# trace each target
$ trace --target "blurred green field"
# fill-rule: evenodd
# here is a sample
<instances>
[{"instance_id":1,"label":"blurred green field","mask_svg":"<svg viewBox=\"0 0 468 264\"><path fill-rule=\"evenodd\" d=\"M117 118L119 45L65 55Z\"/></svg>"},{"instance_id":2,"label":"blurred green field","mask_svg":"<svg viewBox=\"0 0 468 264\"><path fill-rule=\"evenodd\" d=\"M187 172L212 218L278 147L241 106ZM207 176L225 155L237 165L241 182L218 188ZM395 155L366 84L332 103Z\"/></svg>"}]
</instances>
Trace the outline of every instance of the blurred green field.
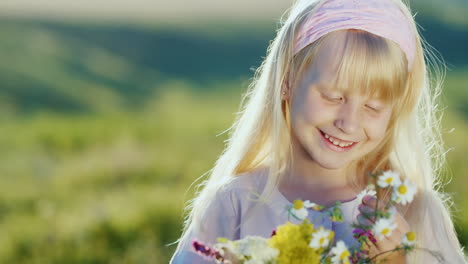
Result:
<instances>
[{"instance_id":1,"label":"blurred green field","mask_svg":"<svg viewBox=\"0 0 468 264\"><path fill-rule=\"evenodd\" d=\"M118 264L129 263L167 263L175 248L167 245L180 237L183 204L193 196L193 188L188 188L194 180L210 169L221 152L227 135L222 134L232 123L241 99L255 68L259 65L269 41L274 35L273 26L261 26L211 25L198 32L186 29L149 29L103 25L82 25L37 21L0 19L0 120L0 263L52 263ZM461 241L468 246L468 193L464 190L467 183L468 167L466 163L468 120L468 66L464 43L468 43L468 30L425 20L425 27L433 29L425 38L442 52L453 69L447 74L444 101L447 108L443 119L444 135L448 148L454 148L447 155L449 165L448 174L454 176L444 190L452 193L458 210L454 214Z\"/></svg>"},{"instance_id":2,"label":"blurred green field","mask_svg":"<svg viewBox=\"0 0 468 264\"><path fill-rule=\"evenodd\" d=\"M232 113L238 105L237 94L219 93L201 93L193 94L175 83L164 92L154 96L154 100L137 113L123 112L99 116L77 116L42 113L23 119L18 119L1 122L0 127L2 134L0 144L1 148L0 209L0 263L166 263L173 250L163 246L178 237L181 221L181 210L183 203L191 194L183 195L192 181L209 168L215 157L222 147L224 136L215 137L232 122Z\"/></svg>"}]
</instances>

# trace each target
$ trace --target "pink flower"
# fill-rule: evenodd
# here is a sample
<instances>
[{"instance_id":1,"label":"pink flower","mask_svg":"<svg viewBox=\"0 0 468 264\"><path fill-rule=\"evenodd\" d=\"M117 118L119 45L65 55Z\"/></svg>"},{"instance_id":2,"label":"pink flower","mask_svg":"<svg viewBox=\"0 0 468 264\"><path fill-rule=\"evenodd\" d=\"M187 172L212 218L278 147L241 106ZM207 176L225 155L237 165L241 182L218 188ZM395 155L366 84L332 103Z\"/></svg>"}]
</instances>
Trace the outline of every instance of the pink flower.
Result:
<instances>
[{"instance_id":1,"label":"pink flower","mask_svg":"<svg viewBox=\"0 0 468 264\"><path fill-rule=\"evenodd\" d=\"M377 241L373 234L372 234L371 230L365 230L358 228L357 228L353 230L354 236L357 240L360 237L366 237L371 241L374 243L378 242Z\"/></svg>"},{"instance_id":2,"label":"pink flower","mask_svg":"<svg viewBox=\"0 0 468 264\"><path fill-rule=\"evenodd\" d=\"M197 253L202 256L206 257L210 259L215 259L220 261L224 261L224 259L220 252L219 251L204 244L196 239L195 238L192 242L192 249Z\"/></svg>"}]
</instances>

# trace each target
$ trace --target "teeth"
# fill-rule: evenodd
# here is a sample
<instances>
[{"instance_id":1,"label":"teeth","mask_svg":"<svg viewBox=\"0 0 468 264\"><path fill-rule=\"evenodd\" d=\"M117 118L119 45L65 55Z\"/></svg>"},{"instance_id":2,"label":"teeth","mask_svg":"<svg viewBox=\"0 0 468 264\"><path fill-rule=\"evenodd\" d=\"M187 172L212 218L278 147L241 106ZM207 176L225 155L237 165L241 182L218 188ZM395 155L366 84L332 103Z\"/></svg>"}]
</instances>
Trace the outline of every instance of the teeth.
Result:
<instances>
[{"instance_id":1,"label":"teeth","mask_svg":"<svg viewBox=\"0 0 468 264\"><path fill-rule=\"evenodd\" d=\"M324 133L325 138L326 138L332 143L337 146L341 147L345 147L349 146L353 144L353 142L348 143L340 142L332 137Z\"/></svg>"}]
</instances>

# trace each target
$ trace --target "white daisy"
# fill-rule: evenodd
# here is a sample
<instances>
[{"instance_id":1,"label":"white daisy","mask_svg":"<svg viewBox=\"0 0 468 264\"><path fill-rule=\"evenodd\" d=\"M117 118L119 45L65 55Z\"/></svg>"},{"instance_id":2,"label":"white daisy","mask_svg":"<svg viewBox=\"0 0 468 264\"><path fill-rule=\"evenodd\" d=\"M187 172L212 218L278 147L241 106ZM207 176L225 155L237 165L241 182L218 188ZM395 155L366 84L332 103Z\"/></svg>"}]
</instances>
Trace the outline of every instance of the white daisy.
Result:
<instances>
[{"instance_id":1,"label":"white daisy","mask_svg":"<svg viewBox=\"0 0 468 264\"><path fill-rule=\"evenodd\" d=\"M417 191L417 186L409 181L408 179L404 179L406 180L402 183L394 187L392 198L395 202L405 205L408 203L410 203L413 199Z\"/></svg>"},{"instance_id":2,"label":"white daisy","mask_svg":"<svg viewBox=\"0 0 468 264\"><path fill-rule=\"evenodd\" d=\"M308 212L305 206L304 207L304 202L301 200L295 200L291 209L290 210L291 214L292 214L296 217L301 220L303 220L307 217L308 213Z\"/></svg>"},{"instance_id":3,"label":"white daisy","mask_svg":"<svg viewBox=\"0 0 468 264\"><path fill-rule=\"evenodd\" d=\"M317 204L309 201L310 200L305 200L303 203L304 207L306 208L310 208L314 210L318 211L324 208L323 207L323 206Z\"/></svg>"},{"instance_id":4,"label":"white daisy","mask_svg":"<svg viewBox=\"0 0 468 264\"><path fill-rule=\"evenodd\" d=\"M253 264L256 263L266 263L274 259L278 256L279 252L277 249L268 246L267 239L262 237L256 236L247 236L240 240L236 241L236 245L234 253L238 256L240 255L250 257L248 262L244 262L247 263Z\"/></svg>"},{"instance_id":5,"label":"white daisy","mask_svg":"<svg viewBox=\"0 0 468 264\"><path fill-rule=\"evenodd\" d=\"M389 186L396 186L402 183L401 182L398 172L391 171L389 170L390 171L385 171L383 174L378 177L377 185L382 188L385 188Z\"/></svg>"},{"instance_id":6,"label":"white daisy","mask_svg":"<svg viewBox=\"0 0 468 264\"><path fill-rule=\"evenodd\" d=\"M379 240L381 240L385 237L389 237L392 233L392 232L397 226L393 219L379 218L375 223L373 227L373 233L375 237Z\"/></svg>"},{"instance_id":7,"label":"white daisy","mask_svg":"<svg viewBox=\"0 0 468 264\"><path fill-rule=\"evenodd\" d=\"M376 191L372 189L371 189L368 187L365 188L365 189L360 192L357 196L358 201L362 203L362 199L366 196L368 195L370 196L374 196L375 198L376 194Z\"/></svg>"},{"instance_id":8,"label":"white daisy","mask_svg":"<svg viewBox=\"0 0 468 264\"><path fill-rule=\"evenodd\" d=\"M309 244L310 247L314 249L326 248L329 244L332 233L331 231L322 227L320 227L319 230L312 234L312 238Z\"/></svg>"},{"instance_id":9,"label":"white daisy","mask_svg":"<svg viewBox=\"0 0 468 264\"><path fill-rule=\"evenodd\" d=\"M405 246L413 246L415 244L416 240L416 234L413 232L408 232L403 236L402 243Z\"/></svg>"},{"instance_id":10,"label":"white daisy","mask_svg":"<svg viewBox=\"0 0 468 264\"><path fill-rule=\"evenodd\" d=\"M316 206L316 204L312 202L308 201L310 200L307 200L303 201L303 203L304 207L308 208L312 208L312 207Z\"/></svg>"},{"instance_id":11,"label":"white daisy","mask_svg":"<svg viewBox=\"0 0 468 264\"><path fill-rule=\"evenodd\" d=\"M343 241L341 240L337 242L336 246L331 249L330 254L332 255L332 259L331 257L332 264L349 264L350 262L349 256L350 258L350 252Z\"/></svg>"}]
</instances>

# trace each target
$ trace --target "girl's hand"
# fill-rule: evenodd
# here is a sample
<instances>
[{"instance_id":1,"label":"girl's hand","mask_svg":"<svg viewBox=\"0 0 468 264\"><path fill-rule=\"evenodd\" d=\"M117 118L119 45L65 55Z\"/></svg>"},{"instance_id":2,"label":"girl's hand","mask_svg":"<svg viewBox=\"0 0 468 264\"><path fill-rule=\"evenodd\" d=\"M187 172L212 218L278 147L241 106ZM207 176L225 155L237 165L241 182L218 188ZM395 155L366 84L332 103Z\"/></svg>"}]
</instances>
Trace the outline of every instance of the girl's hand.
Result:
<instances>
[{"instance_id":1,"label":"girl's hand","mask_svg":"<svg viewBox=\"0 0 468 264\"><path fill-rule=\"evenodd\" d=\"M401 250L391 252L392 250L401 245L402 239L405 234L410 231L410 227L408 223L398 211L395 211L394 220L397 226L392 232L390 236L386 236L380 239L378 237L376 243L370 243L370 247L364 248L369 251L369 257L372 258L377 256L377 260L381 260L386 259L390 263L405 263L405 256ZM374 213L376 206L376 197L367 195L363 198L363 202L358 208L360 212L357 218L359 224L365 226L374 225L375 221ZM379 200L378 211L384 211L385 203Z\"/></svg>"},{"instance_id":2,"label":"girl's hand","mask_svg":"<svg viewBox=\"0 0 468 264\"><path fill-rule=\"evenodd\" d=\"M237 258L235 254L232 253L229 249L224 247L223 249L224 251L224 256L223 254L224 259L222 263L221 261L220 263L227 264L239 264L241 263L239 259ZM219 263L218 261L217 263Z\"/></svg>"}]
</instances>

